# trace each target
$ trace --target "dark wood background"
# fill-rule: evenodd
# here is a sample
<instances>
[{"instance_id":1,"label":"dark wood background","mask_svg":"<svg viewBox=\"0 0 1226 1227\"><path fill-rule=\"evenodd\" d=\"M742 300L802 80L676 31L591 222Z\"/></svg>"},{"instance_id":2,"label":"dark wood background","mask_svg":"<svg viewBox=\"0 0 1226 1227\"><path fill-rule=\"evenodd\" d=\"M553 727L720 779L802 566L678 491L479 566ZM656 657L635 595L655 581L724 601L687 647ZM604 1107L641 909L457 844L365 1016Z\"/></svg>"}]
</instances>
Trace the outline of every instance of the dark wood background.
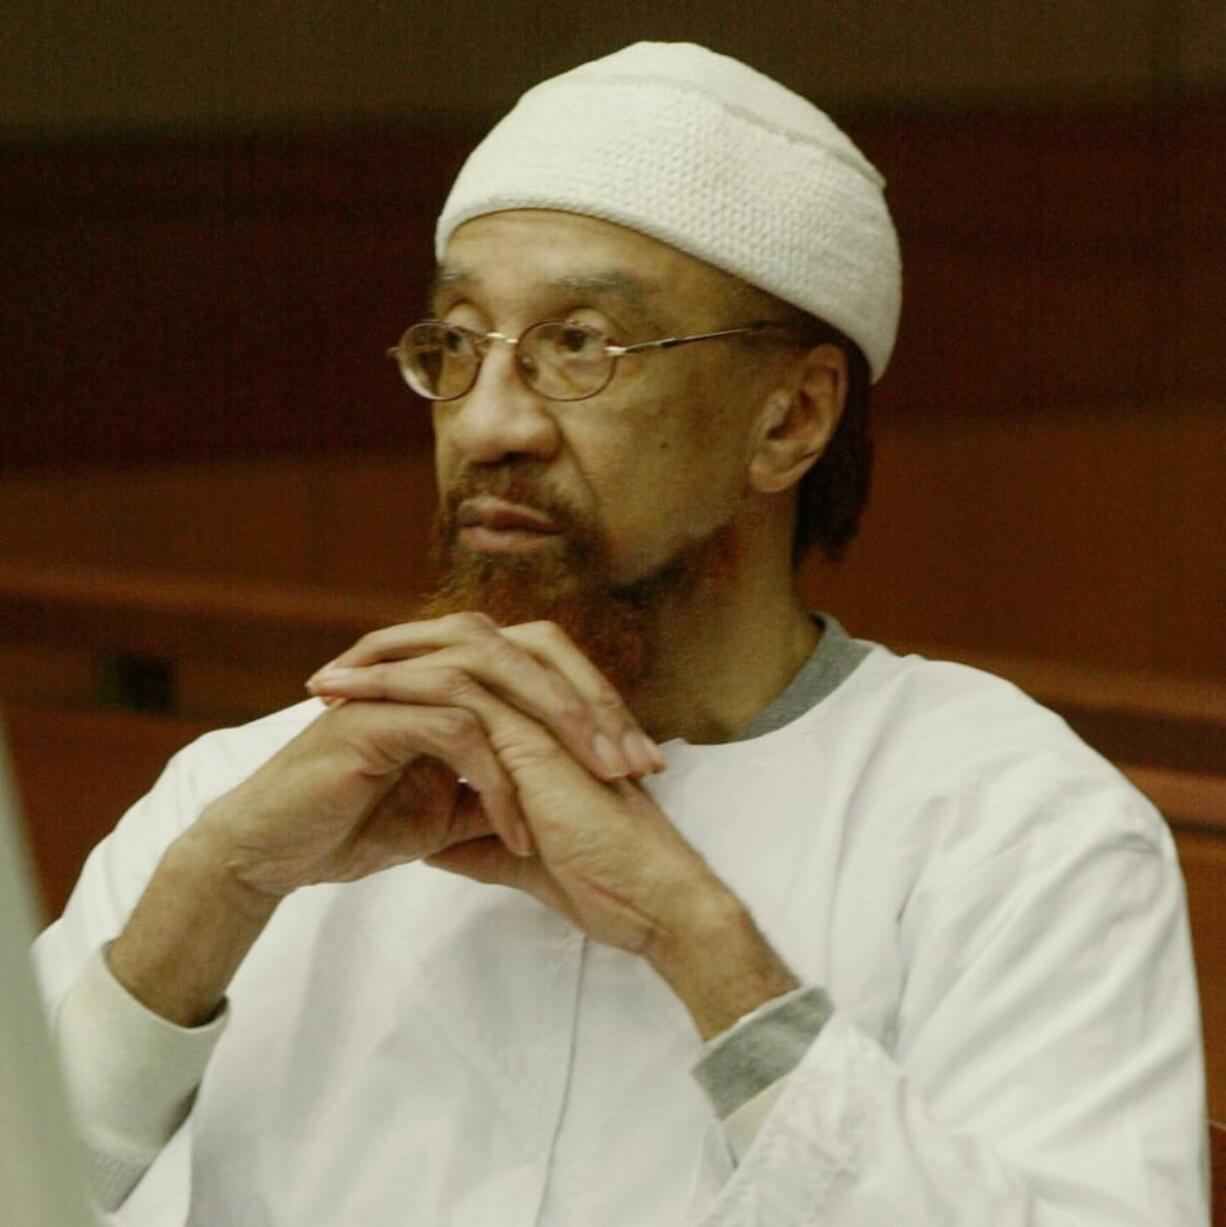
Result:
<instances>
[{"instance_id":1,"label":"dark wood background","mask_svg":"<svg viewBox=\"0 0 1226 1227\"><path fill-rule=\"evenodd\" d=\"M1221 680L1226 677L1226 480L1226 346L1226 101L1203 101L1160 109L1137 107L862 120L851 131L885 172L904 247L907 292L897 356L878 394L880 480L861 548L838 574L809 573L813 599L838 606L864 634ZM360 455L404 458L418 473L429 450L424 413L400 385L382 351L420 310L436 213L471 133L367 131L347 135L115 141L0 148L0 261L6 292L0 300L0 465L13 499L31 478L106 475L164 465L214 466L259 458L297 457L309 466ZM336 545L308 509L265 506L247 533L226 532L224 507L214 532L227 541L223 558L175 520L138 531L82 515L61 487L54 505L0 523L1 555L330 583ZM415 567L369 543L350 543L358 555L340 565L344 586L393 591L412 586Z\"/></svg>"}]
</instances>

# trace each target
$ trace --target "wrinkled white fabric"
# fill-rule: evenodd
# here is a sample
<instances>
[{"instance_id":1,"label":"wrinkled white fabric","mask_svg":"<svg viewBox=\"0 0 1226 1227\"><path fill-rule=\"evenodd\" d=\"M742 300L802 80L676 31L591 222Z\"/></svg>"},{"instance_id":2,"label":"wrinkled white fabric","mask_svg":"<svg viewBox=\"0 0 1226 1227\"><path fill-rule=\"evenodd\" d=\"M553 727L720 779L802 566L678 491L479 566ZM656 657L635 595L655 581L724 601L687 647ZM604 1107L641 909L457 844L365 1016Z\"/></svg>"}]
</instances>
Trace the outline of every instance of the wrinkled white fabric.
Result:
<instances>
[{"instance_id":1,"label":"wrinkled white fabric","mask_svg":"<svg viewBox=\"0 0 1226 1227\"><path fill-rule=\"evenodd\" d=\"M734 1159L739 1162L743 1159L787 1085L788 1075L773 1082L737 1108L723 1120L724 1132Z\"/></svg>"},{"instance_id":2,"label":"wrinkled white fabric","mask_svg":"<svg viewBox=\"0 0 1226 1227\"><path fill-rule=\"evenodd\" d=\"M717 1119L688 1072L703 1048L683 1007L641 959L585 941L567 922L520 894L409 865L353 885L304 889L279 910L231 986L231 1021L210 1062L190 1121L115 1220L129 1227L311 1227L412 1222L462 1227L805 1224L823 1227L1204 1227L1203 1085L1196 997L1180 877L1168 831L1150 806L1055 717L985 674L875 650L835 693L786 727L748 741L716 746L667 745L670 769L650 785L667 813L753 911L762 930L804 983L824 986L837 1007L734 1168ZM40 941L45 989L54 1000L69 990L97 946L117 933L165 846L211 798L228 789L319 711L307 703L243 729L210 735L175 759L155 789L92 856L64 917Z\"/></svg>"},{"instance_id":3,"label":"wrinkled white fabric","mask_svg":"<svg viewBox=\"0 0 1226 1227\"><path fill-rule=\"evenodd\" d=\"M87 962L73 989L63 999L54 1022L65 1078L72 1092L77 1117L85 1126L92 1189L100 1207L110 1210L121 1203L185 1119L212 1052L228 1020L224 1007L209 1024L193 1028L180 1027L152 1012L128 994L109 972L102 947Z\"/></svg>"}]
</instances>

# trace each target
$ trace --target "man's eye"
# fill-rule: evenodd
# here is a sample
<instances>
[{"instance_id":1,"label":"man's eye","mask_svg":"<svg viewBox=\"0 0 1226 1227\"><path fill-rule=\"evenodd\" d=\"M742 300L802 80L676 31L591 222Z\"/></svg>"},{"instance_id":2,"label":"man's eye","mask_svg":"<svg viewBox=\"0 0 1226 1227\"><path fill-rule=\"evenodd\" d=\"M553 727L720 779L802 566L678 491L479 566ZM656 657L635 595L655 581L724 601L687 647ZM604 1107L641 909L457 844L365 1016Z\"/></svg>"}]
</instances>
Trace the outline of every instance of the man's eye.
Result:
<instances>
[{"instance_id":1,"label":"man's eye","mask_svg":"<svg viewBox=\"0 0 1226 1227\"><path fill-rule=\"evenodd\" d=\"M572 327L563 329L559 338L561 347L570 354L582 354L586 352L594 351L601 347L601 339L586 330Z\"/></svg>"}]
</instances>

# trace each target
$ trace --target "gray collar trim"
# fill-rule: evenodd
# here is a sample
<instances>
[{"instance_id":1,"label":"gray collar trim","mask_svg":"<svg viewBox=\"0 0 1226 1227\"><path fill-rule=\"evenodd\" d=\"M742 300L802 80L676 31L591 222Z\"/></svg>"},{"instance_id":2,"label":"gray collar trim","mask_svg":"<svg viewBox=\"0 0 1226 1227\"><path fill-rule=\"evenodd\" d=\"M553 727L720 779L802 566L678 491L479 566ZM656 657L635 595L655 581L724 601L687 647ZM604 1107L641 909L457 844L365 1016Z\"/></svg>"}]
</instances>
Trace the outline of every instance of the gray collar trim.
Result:
<instances>
[{"instance_id":1,"label":"gray collar trim","mask_svg":"<svg viewBox=\"0 0 1226 1227\"><path fill-rule=\"evenodd\" d=\"M833 692L851 675L872 649L872 644L852 638L835 618L828 614L818 613L813 616L823 629L823 634L814 650L781 694L731 741L749 740L782 728L815 706Z\"/></svg>"}]
</instances>

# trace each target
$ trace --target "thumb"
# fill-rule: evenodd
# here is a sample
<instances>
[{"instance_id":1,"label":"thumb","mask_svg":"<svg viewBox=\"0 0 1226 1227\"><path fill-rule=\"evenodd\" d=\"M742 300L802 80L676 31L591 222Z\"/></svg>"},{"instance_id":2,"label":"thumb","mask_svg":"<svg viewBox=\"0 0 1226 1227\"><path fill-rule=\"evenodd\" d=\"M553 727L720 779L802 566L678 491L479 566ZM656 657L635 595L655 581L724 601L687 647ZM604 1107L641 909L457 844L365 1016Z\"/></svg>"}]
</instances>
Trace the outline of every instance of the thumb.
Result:
<instances>
[{"instance_id":1,"label":"thumb","mask_svg":"<svg viewBox=\"0 0 1226 1227\"><path fill-rule=\"evenodd\" d=\"M424 859L426 864L482 883L501 885L526 891L543 903L569 915L573 915L563 896L539 859L518 857L509 852L501 840L494 835L454 844Z\"/></svg>"},{"instance_id":2,"label":"thumb","mask_svg":"<svg viewBox=\"0 0 1226 1227\"><path fill-rule=\"evenodd\" d=\"M522 870L525 863L521 858L513 856L497 836L483 836L456 842L424 859L426 864L488 884L496 884L527 889Z\"/></svg>"},{"instance_id":3,"label":"thumb","mask_svg":"<svg viewBox=\"0 0 1226 1227\"><path fill-rule=\"evenodd\" d=\"M456 789L447 830L440 842L440 852L454 846L464 844L495 833L493 827L477 793L465 783L460 783Z\"/></svg>"}]
</instances>

